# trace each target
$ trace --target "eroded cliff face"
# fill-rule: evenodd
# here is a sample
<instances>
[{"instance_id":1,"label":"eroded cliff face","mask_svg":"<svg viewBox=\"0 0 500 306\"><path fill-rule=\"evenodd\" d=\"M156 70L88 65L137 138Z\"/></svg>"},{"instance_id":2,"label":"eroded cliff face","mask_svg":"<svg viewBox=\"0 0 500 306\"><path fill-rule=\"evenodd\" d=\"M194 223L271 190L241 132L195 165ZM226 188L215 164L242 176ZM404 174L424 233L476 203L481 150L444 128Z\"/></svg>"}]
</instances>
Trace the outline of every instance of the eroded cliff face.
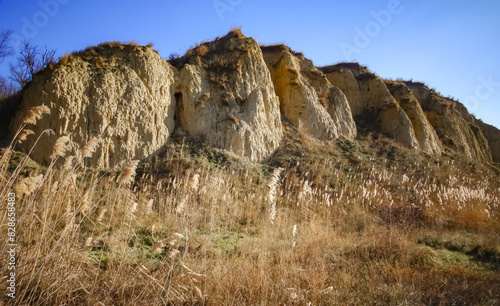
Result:
<instances>
[{"instance_id":1,"label":"eroded cliff face","mask_svg":"<svg viewBox=\"0 0 500 306\"><path fill-rule=\"evenodd\" d=\"M347 96L355 119L358 125L369 131L379 131L411 148L419 149L433 155L441 155L445 148L463 155L468 158L482 162L492 162L491 156L496 149L489 147L489 142L494 143L497 136L490 135L488 140L472 115L468 113L465 107L456 101L443 97L423 84L410 82L383 80L372 73L367 68L356 63L343 63L321 68L331 83L338 86Z\"/></svg>"},{"instance_id":2,"label":"eroded cliff face","mask_svg":"<svg viewBox=\"0 0 500 306\"><path fill-rule=\"evenodd\" d=\"M71 56L53 70L45 69L35 77L23 93L23 99L19 110L11 125L13 131L20 125L27 110L31 107L43 104L51 108L51 115L29 128L36 132L19 146L26 151L33 150L30 156L39 163L48 164L56 140L62 136L69 136L74 144L68 155L79 155L78 151L90 140L96 136L100 140L95 153L86 163L92 166L102 168L110 167L125 159L143 159L154 155L165 143L174 127L174 110L172 100L172 85L174 81L174 73L172 67L150 48L133 45L114 45L110 44L92 48ZM49 128L56 134L45 133L34 147L36 137Z\"/></svg>"},{"instance_id":3,"label":"eroded cliff face","mask_svg":"<svg viewBox=\"0 0 500 306\"><path fill-rule=\"evenodd\" d=\"M492 162L491 152L487 141L480 129L474 122L465 120L466 115L461 114L462 111L456 101L444 97L420 83L406 82L406 86L410 89L419 102L428 120L438 136L444 147L452 151L463 155L468 158L481 162Z\"/></svg>"},{"instance_id":4,"label":"eroded cliff face","mask_svg":"<svg viewBox=\"0 0 500 306\"><path fill-rule=\"evenodd\" d=\"M190 134L202 137L215 146L226 149L240 156L248 158L253 161L260 161L270 156L278 147L283 134L282 130L279 101L277 97L259 45L254 39L230 33L229 35L210 43L206 43L196 48L191 56L186 59L187 63L180 68L176 83L177 113L179 126Z\"/></svg>"},{"instance_id":5,"label":"eroded cliff face","mask_svg":"<svg viewBox=\"0 0 500 306\"><path fill-rule=\"evenodd\" d=\"M292 51L284 45L276 45L268 47L262 47L264 58L271 75L277 95L280 100L280 105L283 115L296 127L315 138L322 140L332 140L341 136L352 139L356 136L357 132L347 100L342 92L335 87L326 79L325 75L314 66L311 61L303 57L303 55Z\"/></svg>"},{"instance_id":6,"label":"eroded cliff face","mask_svg":"<svg viewBox=\"0 0 500 306\"><path fill-rule=\"evenodd\" d=\"M410 148L417 149L419 146L412 124L408 116L391 94L385 85L383 80L367 70L366 68L356 64L341 64L334 66L330 66L322 68L328 79L332 84L339 87L348 97L354 118L359 126L363 128L381 132Z\"/></svg>"},{"instance_id":7,"label":"eroded cliff face","mask_svg":"<svg viewBox=\"0 0 500 306\"><path fill-rule=\"evenodd\" d=\"M386 84L392 95L408 116L412 124L413 129L419 145L420 149L430 154L438 156L442 153L443 149L442 145L435 131L427 119L418 101L410 89L400 82L387 81Z\"/></svg>"},{"instance_id":8,"label":"eroded cliff face","mask_svg":"<svg viewBox=\"0 0 500 306\"><path fill-rule=\"evenodd\" d=\"M162 59L152 48L114 43L102 44L64 58L57 64L40 72L23 92L22 104L11 125L11 135L18 128L29 108L43 104L51 108L51 114L34 126L28 125L35 133L19 146L27 152L32 148L31 158L49 165L55 141L62 136L68 136L74 144L68 155L81 156L81 150L89 140L96 138L100 141L93 156L84 160L86 165L101 168L111 167L124 160L138 159L143 160L155 155L167 141L174 129L181 129L191 135L198 136L213 145L253 161L261 161L271 156L278 147L283 137L283 122L288 122L302 132L320 140L328 141L341 137L355 139L358 126L364 132L381 132L409 148L423 151L438 156L448 149L478 162L500 161L500 130L475 119L460 103L443 97L423 84L410 82L383 80L358 63L344 63L333 66L318 68L302 54L292 51L285 45L261 46L252 38L248 38L236 30L211 42L206 42L192 48L182 57L168 61ZM41 133L49 129L55 134ZM42 135L35 147L38 135Z\"/></svg>"},{"instance_id":9,"label":"eroded cliff face","mask_svg":"<svg viewBox=\"0 0 500 306\"><path fill-rule=\"evenodd\" d=\"M492 156L492 160L495 162L500 163L500 130L493 126L478 120L476 120L476 123L479 127L487 142L490 149L490 152Z\"/></svg>"}]
</instances>

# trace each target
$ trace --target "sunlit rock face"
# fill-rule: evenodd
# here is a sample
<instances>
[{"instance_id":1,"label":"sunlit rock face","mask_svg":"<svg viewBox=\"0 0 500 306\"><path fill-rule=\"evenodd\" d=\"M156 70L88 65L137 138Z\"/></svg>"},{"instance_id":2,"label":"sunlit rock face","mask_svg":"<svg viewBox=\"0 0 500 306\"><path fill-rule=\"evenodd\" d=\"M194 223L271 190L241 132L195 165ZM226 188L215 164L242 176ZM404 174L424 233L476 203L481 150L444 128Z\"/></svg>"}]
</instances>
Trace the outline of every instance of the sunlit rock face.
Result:
<instances>
[{"instance_id":1,"label":"sunlit rock face","mask_svg":"<svg viewBox=\"0 0 500 306\"><path fill-rule=\"evenodd\" d=\"M110 167L125 159L143 159L152 156L164 145L175 126L172 87L174 80L174 69L155 52L149 48L132 45L110 45L95 47L71 56L51 70L47 68L35 76L23 93L23 98L20 109L11 125L12 130L18 129L28 108L44 104L50 108L51 114L45 117L34 126L28 126L36 133L19 146L27 152L33 148L30 156L37 161L47 165L50 161L53 147L57 139L62 136L69 136L74 144L68 154L78 156L80 149L92 138L100 139L93 157L84 159L87 165L102 168ZM37 136L47 129L54 130L54 134L44 133L36 144Z\"/></svg>"}]
</instances>

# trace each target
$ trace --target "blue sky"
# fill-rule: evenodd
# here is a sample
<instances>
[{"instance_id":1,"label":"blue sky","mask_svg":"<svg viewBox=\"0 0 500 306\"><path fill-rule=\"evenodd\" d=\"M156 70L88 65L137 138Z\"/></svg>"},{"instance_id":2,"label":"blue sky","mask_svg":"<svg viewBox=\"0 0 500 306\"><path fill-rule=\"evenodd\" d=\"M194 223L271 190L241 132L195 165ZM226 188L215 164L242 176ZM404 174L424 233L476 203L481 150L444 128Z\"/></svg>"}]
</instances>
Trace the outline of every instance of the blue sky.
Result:
<instances>
[{"instance_id":1,"label":"blue sky","mask_svg":"<svg viewBox=\"0 0 500 306\"><path fill-rule=\"evenodd\" d=\"M225 34L234 25L241 26L244 33L262 43L286 43L294 50L302 52L318 66L332 64L347 60L356 60L382 77L411 79L424 82L444 95L458 98L479 118L500 128L500 55L500 0L459 1L398 0L314 1L209 0L205 1L125 0L120 1L38 0L29 1L0 0L0 29L10 29L15 32L17 41L26 38L34 43L56 49L59 55L80 50L104 41L136 41L142 44L153 42L163 58L172 53L182 54L195 43ZM5 60L0 66L0 74L6 76L13 57Z\"/></svg>"}]
</instances>

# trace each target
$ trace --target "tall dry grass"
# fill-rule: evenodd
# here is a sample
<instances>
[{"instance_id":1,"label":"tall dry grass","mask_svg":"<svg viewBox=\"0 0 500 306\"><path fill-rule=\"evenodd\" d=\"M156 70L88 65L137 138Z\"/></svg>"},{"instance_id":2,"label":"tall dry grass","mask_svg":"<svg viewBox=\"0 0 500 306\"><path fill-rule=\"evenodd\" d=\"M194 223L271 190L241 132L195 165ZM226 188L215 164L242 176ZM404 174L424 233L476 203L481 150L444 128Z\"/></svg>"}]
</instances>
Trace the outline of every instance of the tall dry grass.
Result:
<instances>
[{"instance_id":1,"label":"tall dry grass","mask_svg":"<svg viewBox=\"0 0 500 306\"><path fill-rule=\"evenodd\" d=\"M189 304L321 304L325 305L362 304L380 305L395 304L494 304L499 301L500 229L500 186L494 169L447 157L436 158L417 155L379 140L322 144L298 134L291 136L266 166L219 158L218 152L203 149L197 144L174 143L166 147L165 156L141 165L138 161L126 161L115 169L100 171L85 168L81 161L92 156L97 140L92 140L75 156L62 156L71 139L62 137L53 152L53 162L47 168L39 167L24 177L28 156L24 157L13 167L14 142L2 155L1 165L4 176L0 184L1 193L16 192L18 254L16 267L17 293L14 302L2 295L2 302L33 305L62 304L77 305L114 304L138 305ZM0 235L6 235L6 213L0 216ZM55 167L55 159L73 160L61 168ZM0 239L0 252L6 255L6 242ZM7 275L6 267L1 265L0 275Z\"/></svg>"}]
</instances>

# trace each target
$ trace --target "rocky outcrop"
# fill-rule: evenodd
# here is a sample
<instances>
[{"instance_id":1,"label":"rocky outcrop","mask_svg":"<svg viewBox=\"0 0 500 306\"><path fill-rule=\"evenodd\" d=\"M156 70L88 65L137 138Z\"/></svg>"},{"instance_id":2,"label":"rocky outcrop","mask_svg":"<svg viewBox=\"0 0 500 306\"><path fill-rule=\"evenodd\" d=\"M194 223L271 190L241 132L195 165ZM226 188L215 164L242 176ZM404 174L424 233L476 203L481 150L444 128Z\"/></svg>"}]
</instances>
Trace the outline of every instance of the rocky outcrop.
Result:
<instances>
[{"instance_id":1,"label":"rocky outcrop","mask_svg":"<svg viewBox=\"0 0 500 306\"><path fill-rule=\"evenodd\" d=\"M481 162L488 162L492 161L489 145L486 139L474 122L468 122L456 107L457 102L448 98L443 97L433 90L430 89L422 83L406 82L406 86L410 89L419 102L428 120L436 132L443 145L450 150L463 155L468 158Z\"/></svg>"},{"instance_id":2,"label":"rocky outcrop","mask_svg":"<svg viewBox=\"0 0 500 306\"><path fill-rule=\"evenodd\" d=\"M356 135L356 130L349 106L343 94L329 82L326 78L312 63L301 55L292 51L284 45L262 47L264 58L271 75L277 95L280 100L280 107L283 114L291 123L300 130L320 140L330 140L342 136L353 139Z\"/></svg>"},{"instance_id":3,"label":"rocky outcrop","mask_svg":"<svg viewBox=\"0 0 500 306\"><path fill-rule=\"evenodd\" d=\"M435 131L427 119L418 101L409 88L407 88L405 84L401 82L390 81L386 81L386 85L393 96L408 116L411 121L413 129L421 150L430 154L438 156L442 153L443 149L442 145Z\"/></svg>"},{"instance_id":4,"label":"rocky outcrop","mask_svg":"<svg viewBox=\"0 0 500 306\"><path fill-rule=\"evenodd\" d=\"M320 69L325 72L326 76L330 83L338 87L345 95L347 99L351 109L353 117L361 115L364 109L364 105L360 87L358 82L352 71L349 69L327 69L330 67L324 67Z\"/></svg>"},{"instance_id":5,"label":"rocky outcrop","mask_svg":"<svg viewBox=\"0 0 500 306\"><path fill-rule=\"evenodd\" d=\"M417 149L419 145L414 132L412 124L406 113L395 100L385 85L382 79L373 74L364 67L356 64L341 64L333 66L323 67L322 70L333 85L337 86L350 98L349 103L351 107L355 121L362 129L377 131L381 132L410 148Z\"/></svg>"},{"instance_id":6,"label":"rocky outcrop","mask_svg":"<svg viewBox=\"0 0 500 306\"><path fill-rule=\"evenodd\" d=\"M78 148L82 148L88 141L95 137L100 139L94 155L86 161L88 165L102 168L112 166L124 159L143 159L154 155L165 143L174 127L174 107L171 89L174 82L174 73L172 67L155 52L147 47L111 43L94 47L62 59L60 64L51 70L47 68L38 74L24 91L20 109L11 125L13 130L17 129L28 108L43 104L51 109L51 115L30 128L35 132L35 136L40 135L44 130L51 129L55 134L45 133L35 146L36 137L31 136L19 146L26 151L32 148L31 158L47 165L56 140L62 136L69 136L75 145L69 154L78 155Z\"/></svg>"},{"instance_id":7,"label":"rocky outcrop","mask_svg":"<svg viewBox=\"0 0 500 306\"><path fill-rule=\"evenodd\" d=\"M51 114L34 125L27 126L36 133L18 146L27 152L32 149L31 157L40 163L50 164L55 143L60 137L68 136L73 144L68 154L81 158L87 166L102 168L111 167L123 160L146 159L156 154L166 142L175 128L205 140L209 143L252 161L262 161L271 156L279 146L283 136L283 122L288 122L302 132L320 140L331 140L341 137L355 139L359 129L363 132L381 132L411 149L419 149L433 155L439 155L445 150L452 151L479 162L500 161L500 131L478 120L459 102L442 96L421 83L383 80L358 63L346 63L318 68L308 59L284 45L261 46L252 38L245 37L239 30L233 30L227 35L191 48L184 56L166 61L150 48L133 44L107 43L61 58L59 64L51 64L35 76L30 84L23 90L20 108L10 125L11 135L21 124L29 108L43 104L51 108ZM98 139L95 153L90 157L82 157L82 148L92 139Z\"/></svg>"},{"instance_id":8,"label":"rocky outcrop","mask_svg":"<svg viewBox=\"0 0 500 306\"><path fill-rule=\"evenodd\" d=\"M226 149L240 156L248 158L253 161L260 161L268 157L276 150L283 135L281 123L279 104L269 72L266 67L259 44L252 38L248 38L237 32L230 32L228 35L210 43L203 44L193 49L183 65L179 65L180 72L176 83L177 117L180 127L191 134L202 137L215 146Z\"/></svg>"},{"instance_id":9,"label":"rocky outcrop","mask_svg":"<svg viewBox=\"0 0 500 306\"><path fill-rule=\"evenodd\" d=\"M477 124L488 143L489 149L490 147L490 152L492 156L492 160L495 162L500 163L500 130L493 126L485 123L479 120L476 120L476 124Z\"/></svg>"}]
</instances>

